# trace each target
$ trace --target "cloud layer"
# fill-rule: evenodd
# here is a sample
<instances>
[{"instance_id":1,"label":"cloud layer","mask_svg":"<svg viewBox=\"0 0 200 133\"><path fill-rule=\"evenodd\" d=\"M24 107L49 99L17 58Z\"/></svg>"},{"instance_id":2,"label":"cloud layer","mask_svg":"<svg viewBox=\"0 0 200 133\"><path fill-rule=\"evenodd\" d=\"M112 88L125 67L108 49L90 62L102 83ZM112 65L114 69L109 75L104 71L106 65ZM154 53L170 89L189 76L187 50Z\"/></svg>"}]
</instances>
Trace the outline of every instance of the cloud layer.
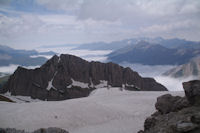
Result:
<instances>
[{"instance_id":1,"label":"cloud layer","mask_svg":"<svg viewBox=\"0 0 200 133\"><path fill-rule=\"evenodd\" d=\"M59 44L68 43L81 43L97 41L110 41L133 37L144 36L152 37L161 36L168 38L176 37L185 38L191 40L199 40L200 32L200 1L196 0L167 0L165 1L157 0L81 0L27 0L1 0L0 7L0 44L9 45L15 47L37 47L41 45Z\"/></svg>"}]
</instances>

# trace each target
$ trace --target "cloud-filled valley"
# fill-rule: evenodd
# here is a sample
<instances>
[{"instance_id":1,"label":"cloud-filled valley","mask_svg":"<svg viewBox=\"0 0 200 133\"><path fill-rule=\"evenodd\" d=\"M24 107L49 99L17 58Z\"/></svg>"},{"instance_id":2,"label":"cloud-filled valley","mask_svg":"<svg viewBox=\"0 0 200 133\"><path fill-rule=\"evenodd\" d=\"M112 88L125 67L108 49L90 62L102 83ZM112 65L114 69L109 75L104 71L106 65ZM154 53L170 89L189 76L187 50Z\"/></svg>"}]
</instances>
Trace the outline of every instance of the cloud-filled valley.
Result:
<instances>
[{"instance_id":1,"label":"cloud-filled valley","mask_svg":"<svg viewBox=\"0 0 200 133\"><path fill-rule=\"evenodd\" d=\"M155 133L200 132L200 22L200 0L0 0L0 133L62 133Z\"/></svg>"}]
</instances>

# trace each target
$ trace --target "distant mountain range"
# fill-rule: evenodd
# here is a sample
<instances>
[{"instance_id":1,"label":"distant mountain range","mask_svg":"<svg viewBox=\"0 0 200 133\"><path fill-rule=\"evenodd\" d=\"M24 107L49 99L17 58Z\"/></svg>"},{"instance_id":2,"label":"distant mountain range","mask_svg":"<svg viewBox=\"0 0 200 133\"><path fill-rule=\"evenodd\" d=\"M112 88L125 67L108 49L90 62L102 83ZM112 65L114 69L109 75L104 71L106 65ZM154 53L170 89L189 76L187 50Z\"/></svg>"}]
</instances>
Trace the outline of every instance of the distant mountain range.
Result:
<instances>
[{"instance_id":1,"label":"distant mountain range","mask_svg":"<svg viewBox=\"0 0 200 133\"><path fill-rule=\"evenodd\" d=\"M125 40L118 41L114 41L109 43L103 42L96 42L94 43L82 44L73 49L80 49L97 50L117 50L131 45L132 46L136 45L137 43L141 41L145 41L154 44L159 44L167 48L200 48L200 42L190 41L182 39L177 38L169 39L165 39L161 37L152 38L142 37L138 37L140 38L123 39Z\"/></svg>"},{"instance_id":2,"label":"distant mountain range","mask_svg":"<svg viewBox=\"0 0 200 133\"><path fill-rule=\"evenodd\" d=\"M192 76L199 77L200 79L200 57L199 57L192 59L192 60L185 64L179 66L168 71L163 74L163 75L168 76L169 76L177 78L186 78Z\"/></svg>"},{"instance_id":3,"label":"distant mountain range","mask_svg":"<svg viewBox=\"0 0 200 133\"><path fill-rule=\"evenodd\" d=\"M133 39L127 39L119 41L114 41L109 43L103 42L98 42L85 44L81 44L81 45L73 49L76 49L74 50L80 49L78 50L82 49L95 50L116 50L122 48L126 46L137 42L137 40Z\"/></svg>"},{"instance_id":4,"label":"distant mountain range","mask_svg":"<svg viewBox=\"0 0 200 133\"><path fill-rule=\"evenodd\" d=\"M187 63L190 59L199 55L200 55L200 42L190 41L183 39L176 38L170 39L166 39L159 37L153 38L141 37L139 38L135 38L127 39L119 41L114 41L109 43L103 42L99 42L93 43L83 44L74 48L74 49L103 50L112 50L113 52L109 54L108 55L108 61L111 61L116 63L127 62L132 63L136 63L148 65L181 65Z\"/></svg>"},{"instance_id":5,"label":"distant mountain range","mask_svg":"<svg viewBox=\"0 0 200 133\"><path fill-rule=\"evenodd\" d=\"M35 50L18 50L11 48L7 46L0 45L0 66L6 66L12 64L16 64L26 66L31 66L40 65L44 63L47 59L43 57L37 57L31 58L31 56L36 55L52 55L57 54L51 51L47 52L38 52Z\"/></svg>"},{"instance_id":6,"label":"distant mountain range","mask_svg":"<svg viewBox=\"0 0 200 133\"><path fill-rule=\"evenodd\" d=\"M178 65L186 63L192 58L196 56L200 55L200 49L196 48L173 48L167 48L159 44L152 44L145 41L142 41L134 45L131 45L115 51L109 54L108 56L108 60L119 63L121 62L138 63L146 65Z\"/></svg>"}]
</instances>

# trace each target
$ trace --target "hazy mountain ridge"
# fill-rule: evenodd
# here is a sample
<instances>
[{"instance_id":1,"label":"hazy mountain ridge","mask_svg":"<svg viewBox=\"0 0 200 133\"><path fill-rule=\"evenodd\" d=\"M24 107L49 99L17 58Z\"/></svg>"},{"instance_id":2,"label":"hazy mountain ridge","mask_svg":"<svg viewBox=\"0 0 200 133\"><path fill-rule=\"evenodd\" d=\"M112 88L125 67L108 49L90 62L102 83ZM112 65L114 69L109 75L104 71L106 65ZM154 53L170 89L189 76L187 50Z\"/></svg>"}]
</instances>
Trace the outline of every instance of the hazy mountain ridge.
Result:
<instances>
[{"instance_id":1,"label":"hazy mountain ridge","mask_svg":"<svg viewBox=\"0 0 200 133\"><path fill-rule=\"evenodd\" d=\"M126 39L119 41L113 41L108 43L104 42L97 42L85 44L81 44L74 49L81 49L98 50L117 50L122 48L127 47L130 45L133 46L137 44L138 42L143 41L150 42L148 43L155 44L159 44L167 48L200 48L200 42L190 41L183 39L176 38L170 39L165 39L161 37L150 38L146 37L137 37L139 38L134 38Z\"/></svg>"},{"instance_id":2,"label":"hazy mountain ridge","mask_svg":"<svg viewBox=\"0 0 200 133\"><path fill-rule=\"evenodd\" d=\"M168 76L169 76L177 78L183 78L191 76L199 77L200 79L200 57L196 57L198 58L195 58L191 60L187 63L179 66L168 71L163 74L163 75Z\"/></svg>"},{"instance_id":3,"label":"hazy mountain ridge","mask_svg":"<svg viewBox=\"0 0 200 133\"><path fill-rule=\"evenodd\" d=\"M200 55L200 48L187 48L183 47L182 49L178 48L167 48L159 44L152 44L148 42L144 41L140 41L139 43L123 48L113 52L108 55L108 60L119 63L122 62L138 63L148 65L178 65L183 64L187 62L192 58L197 56Z\"/></svg>"},{"instance_id":4,"label":"hazy mountain ridge","mask_svg":"<svg viewBox=\"0 0 200 133\"><path fill-rule=\"evenodd\" d=\"M32 55L53 55L57 53L51 51L47 52L38 52L35 50L19 50L11 48L7 46L0 45L0 66L6 66L12 64L16 64L26 66L31 66L40 65L44 63L47 59L43 57L39 57L31 58Z\"/></svg>"}]
</instances>

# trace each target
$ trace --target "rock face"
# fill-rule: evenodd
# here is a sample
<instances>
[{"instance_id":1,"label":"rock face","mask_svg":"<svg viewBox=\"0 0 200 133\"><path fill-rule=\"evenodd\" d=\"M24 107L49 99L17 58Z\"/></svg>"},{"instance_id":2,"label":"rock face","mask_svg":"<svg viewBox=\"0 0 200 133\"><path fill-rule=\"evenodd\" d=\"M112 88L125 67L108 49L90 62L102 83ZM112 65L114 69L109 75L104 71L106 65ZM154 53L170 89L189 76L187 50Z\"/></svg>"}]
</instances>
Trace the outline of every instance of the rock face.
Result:
<instances>
[{"instance_id":1,"label":"rock face","mask_svg":"<svg viewBox=\"0 0 200 133\"><path fill-rule=\"evenodd\" d=\"M196 80L192 81L183 83L183 88L184 86L185 93L187 97L187 98L191 105L200 105L200 82L199 80Z\"/></svg>"},{"instance_id":2,"label":"rock face","mask_svg":"<svg viewBox=\"0 0 200 133\"><path fill-rule=\"evenodd\" d=\"M88 96L93 89L104 87L122 87L125 89L133 90L156 91L166 91L167 89L163 86L151 78L142 78L138 73L133 71L129 68L124 68L116 64L112 63L89 62L75 56L62 54L60 57L54 56L43 65L39 68L33 69L26 69L19 66L12 76L11 75L7 83L6 83L0 93L10 92L12 96L13 95L32 96L30 97L45 100L61 100L81 97Z\"/></svg>"},{"instance_id":3,"label":"rock face","mask_svg":"<svg viewBox=\"0 0 200 133\"><path fill-rule=\"evenodd\" d=\"M157 103L155 105L156 108L160 113L165 114L171 112L175 112L183 108L188 106L189 103L188 102L186 98L183 98L179 96L172 96L171 94L167 94L162 96L161 96L157 98Z\"/></svg>"},{"instance_id":4,"label":"rock face","mask_svg":"<svg viewBox=\"0 0 200 133\"><path fill-rule=\"evenodd\" d=\"M186 97L170 96L172 95L168 94L161 96L157 98L156 108L158 111L146 119L144 125L144 131L140 131L137 133L200 133L200 98L199 100L200 95L199 90L200 92L200 81L198 80L194 80L196 81L191 81L183 83L183 86L185 91Z\"/></svg>"}]
</instances>

